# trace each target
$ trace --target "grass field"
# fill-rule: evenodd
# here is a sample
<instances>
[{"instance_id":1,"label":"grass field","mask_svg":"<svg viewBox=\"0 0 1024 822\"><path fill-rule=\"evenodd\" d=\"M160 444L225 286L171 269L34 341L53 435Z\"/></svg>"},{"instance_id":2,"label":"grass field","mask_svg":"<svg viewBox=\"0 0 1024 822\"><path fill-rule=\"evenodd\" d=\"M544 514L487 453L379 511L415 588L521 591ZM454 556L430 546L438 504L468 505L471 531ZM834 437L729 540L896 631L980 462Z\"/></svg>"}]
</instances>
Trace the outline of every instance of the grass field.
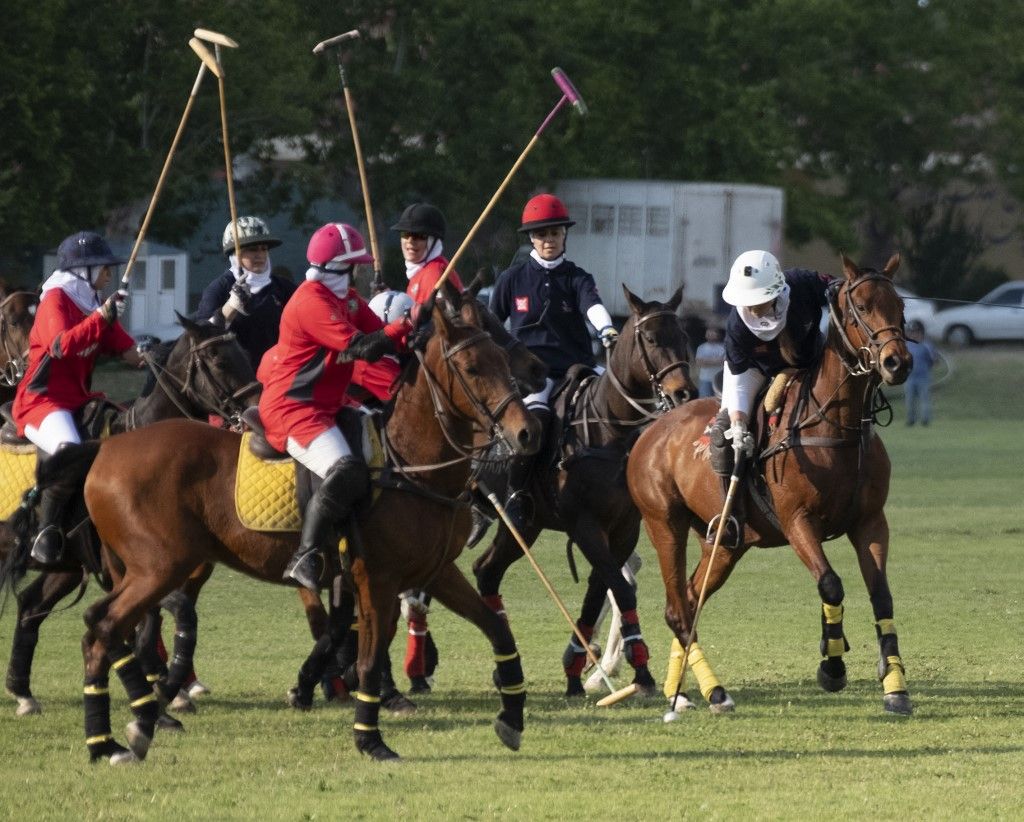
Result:
<instances>
[{"instance_id":1,"label":"grass field","mask_svg":"<svg viewBox=\"0 0 1024 822\"><path fill-rule=\"evenodd\" d=\"M499 705L490 683L490 649L475 630L441 609L430 620L442 654L435 689L412 718L382 718L387 740L405 760L385 767L361 759L351 743L351 708L323 705L303 714L288 709L283 698L310 643L295 593L219 570L203 593L197 668L213 690L181 735L159 734L144 765L119 769L89 765L83 741L81 702L81 605L46 622L35 666L34 693L45 703L42 716L15 719L12 702L0 715L0 815L7 818L422 819L711 818L1018 818L1024 805L1024 651L1016 633L1024 617L1021 409L1024 402L1024 350L987 348L954 355L955 373L935 396L936 419L928 429L904 427L897 397L895 423L881 432L895 464L888 511L893 538L889 575L915 714L907 720L883 714L872 615L851 549L843 539L829 545L829 555L845 584L850 685L840 694L826 694L815 685L820 605L811 578L789 549L752 552L704 612L700 630L708 657L738 703L735 714L716 718L702 708L664 726L665 701L628 702L609 710L563 699L560 659L569 631L524 562L510 570L504 590L530 685L523 749L515 754L502 747L489 727ZM664 672L669 636L661 617L662 589L651 549L643 540L640 611L658 677ZM560 535L546 534L536 554L573 610L584 592L568 578ZM111 687L115 733L131 716L115 679ZM0 622L0 648L9 648L13 617L9 605ZM123 374L103 373L116 394Z\"/></svg>"}]
</instances>

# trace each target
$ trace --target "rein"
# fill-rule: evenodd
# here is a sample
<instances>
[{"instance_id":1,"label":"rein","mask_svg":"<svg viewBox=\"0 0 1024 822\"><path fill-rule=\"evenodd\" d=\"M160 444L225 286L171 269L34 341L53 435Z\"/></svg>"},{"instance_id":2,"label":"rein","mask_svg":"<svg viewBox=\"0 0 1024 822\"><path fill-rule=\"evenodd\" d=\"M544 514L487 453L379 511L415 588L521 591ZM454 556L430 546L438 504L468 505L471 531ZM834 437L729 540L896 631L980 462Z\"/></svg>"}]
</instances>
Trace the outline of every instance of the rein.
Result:
<instances>
[{"instance_id":1,"label":"rein","mask_svg":"<svg viewBox=\"0 0 1024 822\"><path fill-rule=\"evenodd\" d=\"M27 350L19 352L14 350L9 335L10 324L3 310L13 298L25 294L35 297L34 292L20 291L14 291L0 302L0 342L7 360L0 370L0 386L15 388L24 375L27 363L28 354Z\"/></svg>"}]
</instances>

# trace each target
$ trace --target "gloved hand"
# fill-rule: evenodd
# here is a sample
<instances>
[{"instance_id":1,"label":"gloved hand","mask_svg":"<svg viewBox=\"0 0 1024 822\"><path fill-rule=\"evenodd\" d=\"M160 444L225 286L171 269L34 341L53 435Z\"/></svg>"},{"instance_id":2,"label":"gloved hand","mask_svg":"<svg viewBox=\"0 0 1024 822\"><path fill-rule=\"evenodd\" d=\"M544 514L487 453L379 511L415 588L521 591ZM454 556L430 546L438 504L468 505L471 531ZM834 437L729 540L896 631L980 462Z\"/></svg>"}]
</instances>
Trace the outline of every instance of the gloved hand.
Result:
<instances>
[{"instance_id":1,"label":"gloved hand","mask_svg":"<svg viewBox=\"0 0 1024 822\"><path fill-rule=\"evenodd\" d=\"M149 335L144 335L137 340L135 348L139 355L144 355L150 352L154 345L154 338Z\"/></svg>"},{"instance_id":2,"label":"gloved hand","mask_svg":"<svg viewBox=\"0 0 1024 822\"><path fill-rule=\"evenodd\" d=\"M606 326L599 334L599 338L604 348L609 349L614 345L618 338L619 334L617 330L612 326Z\"/></svg>"},{"instance_id":3,"label":"gloved hand","mask_svg":"<svg viewBox=\"0 0 1024 822\"><path fill-rule=\"evenodd\" d=\"M248 316L252 294L249 286L243 282L236 282L230 289L229 297L225 305L228 308L239 314Z\"/></svg>"},{"instance_id":4,"label":"gloved hand","mask_svg":"<svg viewBox=\"0 0 1024 822\"><path fill-rule=\"evenodd\" d=\"M735 420L726 435L726 438L732 440L733 448L737 455L742 453L749 457L753 455L754 444L752 435L748 431L746 423L741 420Z\"/></svg>"},{"instance_id":5,"label":"gloved hand","mask_svg":"<svg viewBox=\"0 0 1024 822\"><path fill-rule=\"evenodd\" d=\"M111 325L127 312L129 295L126 289L120 289L113 294L97 309L106 322Z\"/></svg>"}]
</instances>

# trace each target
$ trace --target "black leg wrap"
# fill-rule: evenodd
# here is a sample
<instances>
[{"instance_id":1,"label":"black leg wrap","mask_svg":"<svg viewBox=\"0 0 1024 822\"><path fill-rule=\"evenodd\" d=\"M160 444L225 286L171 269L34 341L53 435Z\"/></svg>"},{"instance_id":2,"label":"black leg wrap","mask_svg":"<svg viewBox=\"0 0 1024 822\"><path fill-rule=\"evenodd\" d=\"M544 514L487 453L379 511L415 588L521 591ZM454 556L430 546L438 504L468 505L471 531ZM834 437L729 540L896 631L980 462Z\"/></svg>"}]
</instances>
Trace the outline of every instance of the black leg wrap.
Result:
<instances>
[{"instance_id":1,"label":"black leg wrap","mask_svg":"<svg viewBox=\"0 0 1024 822\"><path fill-rule=\"evenodd\" d=\"M818 583L818 588L819 594L823 602L830 605L840 605L844 598L844 589L840 578L833 570L829 569L821 578Z\"/></svg>"},{"instance_id":2,"label":"black leg wrap","mask_svg":"<svg viewBox=\"0 0 1024 822\"><path fill-rule=\"evenodd\" d=\"M157 697L145 676L138 660L125 645L111 649L109 656L111 663L129 697L131 710L135 716L143 733L152 738L159 710Z\"/></svg>"},{"instance_id":3,"label":"black leg wrap","mask_svg":"<svg viewBox=\"0 0 1024 822\"><path fill-rule=\"evenodd\" d=\"M193 631L175 631L173 643L173 655L167 673L167 688L175 694L181 689L192 670L195 650L197 642L197 634Z\"/></svg>"},{"instance_id":4,"label":"black leg wrap","mask_svg":"<svg viewBox=\"0 0 1024 822\"><path fill-rule=\"evenodd\" d=\"M107 678L86 678L84 685L84 714L86 743L90 753L90 760L94 761L110 755L114 752L111 748L114 744L110 723L110 701ZM120 745L115 747L124 750Z\"/></svg>"},{"instance_id":5,"label":"black leg wrap","mask_svg":"<svg viewBox=\"0 0 1024 822\"><path fill-rule=\"evenodd\" d=\"M354 739L357 750L366 755L376 760L381 761L398 758L397 754L384 743L378 727L378 722L380 707L380 698L357 691L353 695L356 701L354 728Z\"/></svg>"},{"instance_id":6,"label":"black leg wrap","mask_svg":"<svg viewBox=\"0 0 1024 822\"><path fill-rule=\"evenodd\" d=\"M38 622L33 627L25 628L20 625L16 625L11 655L5 681L7 690L19 697L31 697L30 683L31 677L31 669L35 650L38 643Z\"/></svg>"},{"instance_id":7,"label":"black leg wrap","mask_svg":"<svg viewBox=\"0 0 1024 822\"><path fill-rule=\"evenodd\" d=\"M883 658L891 656L900 656L897 633L893 633L882 635L880 629L876 624L876 633L878 636L881 655Z\"/></svg>"},{"instance_id":8,"label":"black leg wrap","mask_svg":"<svg viewBox=\"0 0 1024 822\"><path fill-rule=\"evenodd\" d=\"M501 695L502 707L499 719L517 731L523 731L523 712L526 696L526 690L520 657L517 651L513 649L506 653L495 653L496 671L496 678Z\"/></svg>"}]
</instances>

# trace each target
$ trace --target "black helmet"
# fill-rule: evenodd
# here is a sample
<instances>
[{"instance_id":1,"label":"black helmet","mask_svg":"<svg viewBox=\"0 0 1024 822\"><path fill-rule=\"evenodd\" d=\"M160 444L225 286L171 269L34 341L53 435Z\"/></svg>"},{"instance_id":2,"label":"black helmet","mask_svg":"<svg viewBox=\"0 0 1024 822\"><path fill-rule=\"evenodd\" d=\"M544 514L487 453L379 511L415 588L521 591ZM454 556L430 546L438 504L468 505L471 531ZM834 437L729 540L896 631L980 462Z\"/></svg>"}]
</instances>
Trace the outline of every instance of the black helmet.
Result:
<instances>
[{"instance_id":1,"label":"black helmet","mask_svg":"<svg viewBox=\"0 0 1024 822\"><path fill-rule=\"evenodd\" d=\"M425 203L417 203L406 207L399 221L390 228L395 231L425 234L443 240L446 232L446 221L441 211L433 205Z\"/></svg>"},{"instance_id":2,"label":"black helmet","mask_svg":"<svg viewBox=\"0 0 1024 822\"><path fill-rule=\"evenodd\" d=\"M75 267L82 267L108 265L113 266L125 263L125 259L115 256L107 242L98 234L86 231L81 231L66 238L61 242L57 252L59 268L66 270Z\"/></svg>"}]
</instances>

